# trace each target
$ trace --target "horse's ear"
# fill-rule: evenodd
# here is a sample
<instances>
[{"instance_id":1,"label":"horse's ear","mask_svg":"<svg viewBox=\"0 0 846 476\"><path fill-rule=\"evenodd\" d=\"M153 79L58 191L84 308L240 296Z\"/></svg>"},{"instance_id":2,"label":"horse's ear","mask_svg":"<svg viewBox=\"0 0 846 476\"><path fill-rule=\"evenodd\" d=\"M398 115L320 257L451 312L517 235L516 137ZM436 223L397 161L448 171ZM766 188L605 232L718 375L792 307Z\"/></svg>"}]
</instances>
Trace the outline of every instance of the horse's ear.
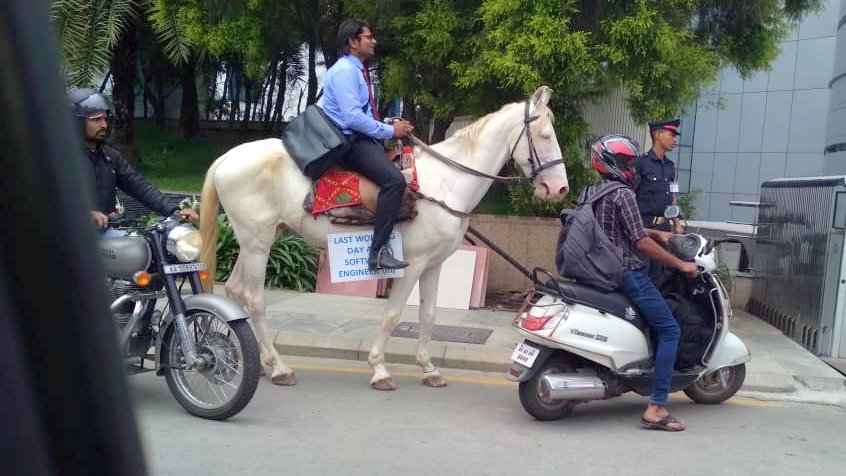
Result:
<instances>
[{"instance_id":1,"label":"horse's ear","mask_svg":"<svg viewBox=\"0 0 846 476\"><path fill-rule=\"evenodd\" d=\"M532 102L538 107L543 107L547 106L549 100L552 93L552 89L545 85L540 87L532 94Z\"/></svg>"}]
</instances>

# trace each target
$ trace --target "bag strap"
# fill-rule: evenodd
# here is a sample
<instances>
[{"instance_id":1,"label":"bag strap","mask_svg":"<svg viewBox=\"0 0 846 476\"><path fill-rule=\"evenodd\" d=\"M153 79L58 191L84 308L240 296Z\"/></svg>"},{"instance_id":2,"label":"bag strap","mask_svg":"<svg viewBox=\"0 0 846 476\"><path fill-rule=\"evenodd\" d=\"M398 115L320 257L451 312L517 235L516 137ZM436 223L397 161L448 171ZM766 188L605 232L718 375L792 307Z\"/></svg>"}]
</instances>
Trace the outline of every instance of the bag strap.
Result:
<instances>
[{"instance_id":1,"label":"bag strap","mask_svg":"<svg viewBox=\"0 0 846 476\"><path fill-rule=\"evenodd\" d=\"M590 198L586 198L588 190L589 189L585 188L576 203L576 208L586 204L591 205L604 196L616 190L627 187L625 185L616 181L608 184L597 190ZM565 223L566 218L576 213L576 209L562 209L559 214L559 218L563 225Z\"/></svg>"},{"instance_id":2,"label":"bag strap","mask_svg":"<svg viewBox=\"0 0 846 476\"><path fill-rule=\"evenodd\" d=\"M610 193L619 189L627 187L626 185L620 182L614 181L595 191L596 192L583 202L583 204L593 204L601 198Z\"/></svg>"}]
</instances>

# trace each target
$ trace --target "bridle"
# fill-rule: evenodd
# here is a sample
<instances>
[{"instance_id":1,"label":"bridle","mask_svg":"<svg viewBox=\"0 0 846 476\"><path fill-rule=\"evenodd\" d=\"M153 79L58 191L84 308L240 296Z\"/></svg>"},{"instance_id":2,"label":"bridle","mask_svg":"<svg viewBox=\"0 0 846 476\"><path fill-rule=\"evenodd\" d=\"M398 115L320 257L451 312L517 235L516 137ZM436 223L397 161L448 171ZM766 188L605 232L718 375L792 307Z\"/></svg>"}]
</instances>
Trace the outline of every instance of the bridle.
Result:
<instances>
[{"instance_id":1,"label":"bridle","mask_svg":"<svg viewBox=\"0 0 846 476\"><path fill-rule=\"evenodd\" d=\"M525 177L521 176L509 177L488 174L464 165L453 160L436 151L417 137L413 135L410 136L414 144L420 147L439 160L457 169L474 176L485 178L504 183L533 183L542 172L550 168L564 163L564 159L557 159L543 163L534 145L530 128L531 123L538 119L539 115L530 116L530 100L525 100L523 127L512 148L508 160L514 160L514 154L522 136L525 135L529 151L528 159L531 169L531 177ZM432 202L437 204L452 214L461 218L466 218L470 214L452 209L445 202L427 196L416 190L413 195L420 199Z\"/></svg>"},{"instance_id":2,"label":"bridle","mask_svg":"<svg viewBox=\"0 0 846 476\"><path fill-rule=\"evenodd\" d=\"M530 127L530 123L538 119L539 115L530 116L530 102L525 100L524 126L517 140L512 148L510 155L510 159L514 159L514 153L522 135L526 136L529 152L528 158L531 169L531 175L529 179L530 184L534 182L538 175L547 169L558 165L564 163L564 159L559 159L546 162L542 162L533 143Z\"/></svg>"},{"instance_id":3,"label":"bridle","mask_svg":"<svg viewBox=\"0 0 846 476\"><path fill-rule=\"evenodd\" d=\"M411 137L413 143L426 151L431 155L441 161L451 166L468 174L493 180L498 182L509 183L518 183L522 182L531 183L535 181L539 174L547 169L558 165L564 163L564 159L559 159L546 162L542 162L534 145L529 125L540 117L538 115L530 116L530 101L526 99L524 111L524 125L513 146L509 156L509 160L514 160L514 154L522 136L526 136L529 152L529 162L531 169L531 177L507 177L495 175L491 175L471 168L455 161L434 150L427 144L412 134Z\"/></svg>"}]
</instances>

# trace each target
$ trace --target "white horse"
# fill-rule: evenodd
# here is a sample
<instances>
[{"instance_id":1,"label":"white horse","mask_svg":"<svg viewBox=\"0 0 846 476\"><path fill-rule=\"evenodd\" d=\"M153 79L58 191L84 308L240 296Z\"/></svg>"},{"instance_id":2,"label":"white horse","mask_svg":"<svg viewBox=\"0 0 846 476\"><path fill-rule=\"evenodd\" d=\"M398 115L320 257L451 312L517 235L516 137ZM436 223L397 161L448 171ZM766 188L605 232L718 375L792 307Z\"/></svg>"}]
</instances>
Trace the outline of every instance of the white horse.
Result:
<instances>
[{"instance_id":1,"label":"white horse","mask_svg":"<svg viewBox=\"0 0 846 476\"><path fill-rule=\"evenodd\" d=\"M433 387L444 387L446 383L432 362L428 350L435 319L436 294L442 262L456 250L469 225L467 216L484 196L492 181L483 174L497 174L511 157L531 179L538 197L558 201L565 196L569 188L566 170L553 127L553 115L547 105L552 90L542 85L527 102L509 104L457 132L449 139L432 146L432 150L482 174L474 174L447 164L422 147L416 147L414 151L421 192L446 206L422 200L417 203L418 214L413 220L395 225L402 235L403 257L411 264L394 284L385 310L381 329L369 354L368 362L374 373L370 383L374 389L392 390L396 387L384 363L384 349L415 283L420 282L419 341L416 360L423 372L423 384ZM296 381L292 370L281 359L267 330L265 318L264 284L269 251L279 232L289 227L317 246L326 246L327 234L356 231L355 227L332 225L324 215L314 219L301 205L313 182L296 167L280 139L266 139L238 145L216 160L208 170L202 192L201 225L204 247L201 259L209 263L210 275L214 276L218 208L222 203L240 246L240 254L225 287L228 296L242 303L251 316L261 348L263 364L272 367L271 381L276 384L293 386Z\"/></svg>"}]
</instances>

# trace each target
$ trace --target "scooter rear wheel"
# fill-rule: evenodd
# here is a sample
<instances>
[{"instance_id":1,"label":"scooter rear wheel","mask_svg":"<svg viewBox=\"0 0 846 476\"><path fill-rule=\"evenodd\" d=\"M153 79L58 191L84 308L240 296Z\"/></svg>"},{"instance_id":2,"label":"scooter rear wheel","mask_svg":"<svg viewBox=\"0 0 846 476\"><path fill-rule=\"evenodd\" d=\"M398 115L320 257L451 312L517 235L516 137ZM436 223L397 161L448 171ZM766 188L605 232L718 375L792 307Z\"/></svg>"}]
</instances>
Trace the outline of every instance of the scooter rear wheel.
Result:
<instances>
[{"instance_id":1,"label":"scooter rear wheel","mask_svg":"<svg viewBox=\"0 0 846 476\"><path fill-rule=\"evenodd\" d=\"M572 400L550 400L541 386L541 378L551 373L574 373L575 369L570 360L563 356L552 356L529 380L519 383L519 395L522 406L528 413L538 420L545 421L558 420L568 415L579 402Z\"/></svg>"},{"instance_id":2,"label":"scooter rear wheel","mask_svg":"<svg viewBox=\"0 0 846 476\"><path fill-rule=\"evenodd\" d=\"M694 402L700 404L718 404L735 395L742 385L745 379L746 371L745 364L738 365L724 368L701 376L683 392ZM722 372L726 385L722 386L718 372Z\"/></svg>"}]
</instances>

